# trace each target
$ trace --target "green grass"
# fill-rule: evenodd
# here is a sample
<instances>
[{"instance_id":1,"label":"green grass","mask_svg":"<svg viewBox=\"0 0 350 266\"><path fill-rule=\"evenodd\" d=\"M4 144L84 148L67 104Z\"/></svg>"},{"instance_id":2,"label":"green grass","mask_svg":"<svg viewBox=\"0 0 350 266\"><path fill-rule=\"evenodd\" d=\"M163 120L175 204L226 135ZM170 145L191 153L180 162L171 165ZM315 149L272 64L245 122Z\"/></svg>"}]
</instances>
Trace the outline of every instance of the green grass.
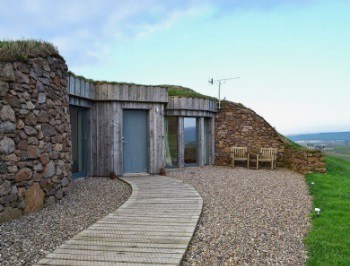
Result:
<instances>
[{"instance_id":1,"label":"green grass","mask_svg":"<svg viewBox=\"0 0 350 266\"><path fill-rule=\"evenodd\" d=\"M216 98L201 94L189 88L184 87L175 85L170 85L164 84L158 86L168 89L168 95L171 96L185 97L194 98L201 98L208 99L217 100Z\"/></svg>"},{"instance_id":2,"label":"green grass","mask_svg":"<svg viewBox=\"0 0 350 266\"><path fill-rule=\"evenodd\" d=\"M291 140L283 135L278 133L278 134L281 139L287 146L288 147L295 150L300 150L309 151L307 152L311 151L311 150Z\"/></svg>"},{"instance_id":3,"label":"green grass","mask_svg":"<svg viewBox=\"0 0 350 266\"><path fill-rule=\"evenodd\" d=\"M338 153L332 156L345 160L343 161L346 161L350 163L350 154L338 154Z\"/></svg>"},{"instance_id":4,"label":"green grass","mask_svg":"<svg viewBox=\"0 0 350 266\"><path fill-rule=\"evenodd\" d=\"M200 98L216 100L216 98L201 94L189 88L184 87L177 85L173 85L164 84L160 85L146 85L144 86L155 87L161 87L167 89L169 97L170 96L186 97L193 98ZM69 75L80 79L94 84L102 84L123 85L127 85L131 86L134 85L138 86L139 85L143 85L145 84L140 84L125 82L118 82L110 81L96 80L90 79L80 75L77 75L71 71L67 71Z\"/></svg>"},{"instance_id":5,"label":"green grass","mask_svg":"<svg viewBox=\"0 0 350 266\"><path fill-rule=\"evenodd\" d=\"M342 159L348 162L350 162L350 145L346 145L348 146L335 146L334 149L335 153L334 156Z\"/></svg>"},{"instance_id":6,"label":"green grass","mask_svg":"<svg viewBox=\"0 0 350 266\"><path fill-rule=\"evenodd\" d=\"M321 213L319 217L312 211L312 227L305 241L308 249L308 260L307 265L350 265L350 163L338 158L326 156L327 170L327 174L310 174L306 176L307 180L314 203L314 207L321 208ZM311 182L315 182L315 185L311 185Z\"/></svg>"},{"instance_id":7,"label":"green grass","mask_svg":"<svg viewBox=\"0 0 350 266\"><path fill-rule=\"evenodd\" d=\"M63 59L59 54L57 48L52 44L48 42L37 40L19 40L15 41L5 40L0 42L0 61L7 62L21 61L23 62L27 61L28 57L32 56L33 57L43 57L55 55Z\"/></svg>"}]
</instances>

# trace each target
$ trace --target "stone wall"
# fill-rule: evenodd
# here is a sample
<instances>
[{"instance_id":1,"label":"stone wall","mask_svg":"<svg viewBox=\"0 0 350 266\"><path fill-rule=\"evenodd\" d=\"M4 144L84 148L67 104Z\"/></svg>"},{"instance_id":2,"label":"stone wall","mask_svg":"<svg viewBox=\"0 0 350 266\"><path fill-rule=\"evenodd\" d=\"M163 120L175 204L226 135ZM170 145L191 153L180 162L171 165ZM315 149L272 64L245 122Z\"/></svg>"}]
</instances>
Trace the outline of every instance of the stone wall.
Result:
<instances>
[{"instance_id":1,"label":"stone wall","mask_svg":"<svg viewBox=\"0 0 350 266\"><path fill-rule=\"evenodd\" d=\"M66 193L71 179L71 139L67 84L67 67L61 56L54 56L40 57L29 56L25 62L0 62L0 176L0 223L18 217L23 214L36 211L42 208L44 204L48 205L63 197Z\"/></svg>"},{"instance_id":2,"label":"stone wall","mask_svg":"<svg viewBox=\"0 0 350 266\"><path fill-rule=\"evenodd\" d=\"M290 143L282 136L264 119L252 110L234 102L223 101L220 109L216 116L215 125L216 135L215 144L216 142L215 161L215 165L230 165L230 147L235 146L240 146L247 147L251 153L258 153L261 147L269 147L278 148L277 165L281 167L285 167L302 174L318 172L322 173L326 173L325 158L321 151L316 151L299 148L291 148Z\"/></svg>"},{"instance_id":3,"label":"stone wall","mask_svg":"<svg viewBox=\"0 0 350 266\"><path fill-rule=\"evenodd\" d=\"M315 173L326 173L326 165L324 155L321 151L315 150L298 149L288 148L286 151L286 158L285 167L297 172L304 174Z\"/></svg>"},{"instance_id":4,"label":"stone wall","mask_svg":"<svg viewBox=\"0 0 350 266\"><path fill-rule=\"evenodd\" d=\"M278 165L281 166L284 164L286 146L283 140L274 128L270 126L268 122L252 110L243 106L242 104L235 103L227 101L223 101L221 104L221 108L218 112L215 119L215 132L216 136L215 141L215 165L230 165L231 160L230 157L230 147L237 146L248 147L250 153L258 153L262 147L270 147L278 149Z\"/></svg>"}]
</instances>

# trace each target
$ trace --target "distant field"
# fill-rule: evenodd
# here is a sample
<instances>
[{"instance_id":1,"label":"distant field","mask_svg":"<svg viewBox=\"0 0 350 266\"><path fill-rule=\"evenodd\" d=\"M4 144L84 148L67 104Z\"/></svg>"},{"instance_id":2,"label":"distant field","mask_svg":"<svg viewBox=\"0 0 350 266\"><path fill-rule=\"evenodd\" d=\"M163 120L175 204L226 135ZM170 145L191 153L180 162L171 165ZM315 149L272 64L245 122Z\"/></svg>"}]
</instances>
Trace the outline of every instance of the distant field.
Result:
<instances>
[{"instance_id":1,"label":"distant field","mask_svg":"<svg viewBox=\"0 0 350 266\"><path fill-rule=\"evenodd\" d=\"M350 154L350 145L346 146L338 146L334 147L335 152L340 153Z\"/></svg>"},{"instance_id":2,"label":"distant field","mask_svg":"<svg viewBox=\"0 0 350 266\"><path fill-rule=\"evenodd\" d=\"M287 137L292 140L295 141L350 141L350 132L333 132L331 133L321 133L309 134L289 135Z\"/></svg>"},{"instance_id":3,"label":"distant field","mask_svg":"<svg viewBox=\"0 0 350 266\"><path fill-rule=\"evenodd\" d=\"M336 153L331 155L334 156L338 158L340 158L346 161L350 162L350 145L348 146L338 146L334 147L334 151Z\"/></svg>"},{"instance_id":4,"label":"distant field","mask_svg":"<svg viewBox=\"0 0 350 266\"><path fill-rule=\"evenodd\" d=\"M324 152L329 155L342 159L350 163L350 132L331 132L329 133L325 133L305 134L293 135L287 136L290 140L298 142L302 142L302 145L311 144L311 145L320 146L320 147L324 146L328 149L324 149ZM334 153L333 151L334 148Z\"/></svg>"}]
</instances>

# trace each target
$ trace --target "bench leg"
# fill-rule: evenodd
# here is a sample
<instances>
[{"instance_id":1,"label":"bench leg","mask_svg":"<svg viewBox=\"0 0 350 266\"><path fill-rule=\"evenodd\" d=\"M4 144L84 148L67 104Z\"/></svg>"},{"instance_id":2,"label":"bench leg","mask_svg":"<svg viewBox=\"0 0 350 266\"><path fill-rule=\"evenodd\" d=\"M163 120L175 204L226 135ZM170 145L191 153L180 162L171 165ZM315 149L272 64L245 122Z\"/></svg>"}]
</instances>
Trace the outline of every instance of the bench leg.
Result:
<instances>
[{"instance_id":1,"label":"bench leg","mask_svg":"<svg viewBox=\"0 0 350 266\"><path fill-rule=\"evenodd\" d=\"M247 162L247 167L249 170L250 166L250 162L248 157Z\"/></svg>"},{"instance_id":2,"label":"bench leg","mask_svg":"<svg viewBox=\"0 0 350 266\"><path fill-rule=\"evenodd\" d=\"M274 168L274 160L272 158L271 163L271 170L275 169Z\"/></svg>"},{"instance_id":3,"label":"bench leg","mask_svg":"<svg viewBox=\"0 0 350 266\"><path fill-rule=\"evenodd\" d=\"M232 167L235 167L234 163L234 159L233 158L231 163Z\"/></svg>"},{"instance_id":4,"label":"bench leg","mask_svg":"<svg viewBox=\"0 0 350 266\"><path fill-rule=\"evenodd\" d=\"M256 170L260 169L259 168L259 160L257 158L256 165Z\"/></svg>"}]
</instances>

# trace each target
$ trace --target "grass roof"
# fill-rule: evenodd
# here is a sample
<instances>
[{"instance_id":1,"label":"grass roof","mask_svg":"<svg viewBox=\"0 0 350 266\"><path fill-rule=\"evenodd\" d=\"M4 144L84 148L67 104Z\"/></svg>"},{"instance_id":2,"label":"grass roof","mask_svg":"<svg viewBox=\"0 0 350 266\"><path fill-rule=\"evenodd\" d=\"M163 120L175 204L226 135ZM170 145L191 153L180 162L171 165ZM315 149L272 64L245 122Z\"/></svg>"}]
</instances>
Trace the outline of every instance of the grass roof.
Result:
<instances>
[{"instance_id":1,"label":"grass roof","mask_svg":"<svg viewBox=\"0 0 350 266\"><path fill-rule=\"evenodd\" d=\"M217 100L216 98L199 93L189 88L184 87L176 85L170 85L164 84L166 85L159 85L159 86L167 89L168 91L168 95L171 96L185 97L194 98L202 98L206 99Z\"/></svg>"},{"instance_id":2,"label":"grass roof","mask_svg":"<svg viewBox=\"0 0 350 266\"><path fill-rule=\"evenodd\" d=\"M152 87L161 87L167 89L169 97L170 96L184 97L193 98L200 98L216 100L216 98L201 94L189 88L184 87L176 85L170 85L166 84L158 85L148 85L132 83L124 82L115 82L107 81L95 80L87 78L83 76L74 74L72 71L68 71L69 75L80 79L97 85L100 84L124 85L142 85Z\"/></svg>"},{"instance_id":3,"label":"grass roof","mask_svg":"<svg viewBox=\"0 0 350 266\"><path fill-rule=\"evenodd\" d=\"M59 57L63 59L60 55L56 47L52 44L48 42L36 40L19 40L13 41L9 40L0 41L0 61L7 62L22 61L26 61L30 57L38 57L55 56Z\"/></svg>"}]
</instances>

